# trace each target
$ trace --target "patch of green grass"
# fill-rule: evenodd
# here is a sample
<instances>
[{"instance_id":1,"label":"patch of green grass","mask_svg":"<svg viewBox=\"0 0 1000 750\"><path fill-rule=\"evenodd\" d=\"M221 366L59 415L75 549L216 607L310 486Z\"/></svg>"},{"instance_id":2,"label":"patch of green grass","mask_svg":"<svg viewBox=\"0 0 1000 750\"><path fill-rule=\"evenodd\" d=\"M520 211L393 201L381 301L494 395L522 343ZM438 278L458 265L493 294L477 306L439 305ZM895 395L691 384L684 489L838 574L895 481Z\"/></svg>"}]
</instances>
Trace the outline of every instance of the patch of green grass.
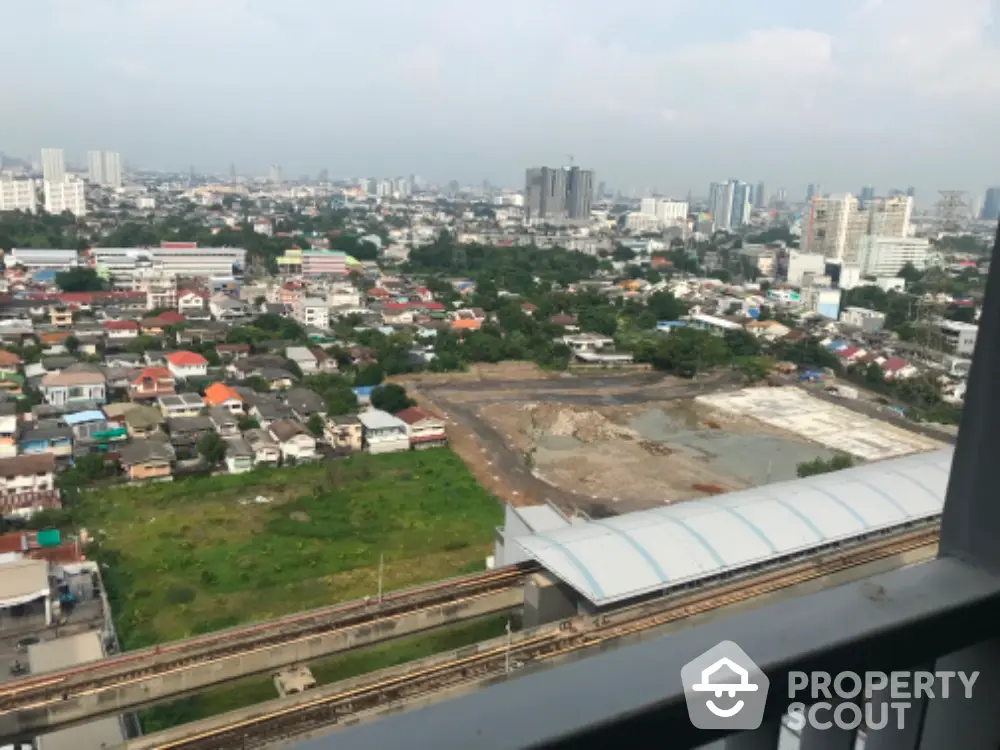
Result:
<instances>
[{"instance_id":1,"label":"patch of green grass","mask_svg":"<svg viewBox=\"0 0 1000 750\"><path fill-rule=\"evenodd\" d=\"M324 685L460 648L504 635L506 619L502 617L490 617L472 622L323 660L309 666L319 686ZM256 677L235 682L223 687L166 704L158 705L139 713L144 732L148 734L274 699L278 697L272 678Z\"/></svg>"},{"instance_id":2,"label":"patch of green grass","mask_svg":"<svg viewBox=\"0 0 1000 750\"><path fill-rule=\"evenodd\" d=\"M489 551L493 530L503 516L498 501L481 488L454 453L443 449L373 456L362 454L347 459L236 475L197 478L140 487L125 487L83 494L74 513L98 541L97 557L104 566L104 575L123 648L130 649L376 593L379 556L384 555L384 587L387 591L479 568ZM271 502L254 502L260 495Z\"/></svg>"}]
</instances>

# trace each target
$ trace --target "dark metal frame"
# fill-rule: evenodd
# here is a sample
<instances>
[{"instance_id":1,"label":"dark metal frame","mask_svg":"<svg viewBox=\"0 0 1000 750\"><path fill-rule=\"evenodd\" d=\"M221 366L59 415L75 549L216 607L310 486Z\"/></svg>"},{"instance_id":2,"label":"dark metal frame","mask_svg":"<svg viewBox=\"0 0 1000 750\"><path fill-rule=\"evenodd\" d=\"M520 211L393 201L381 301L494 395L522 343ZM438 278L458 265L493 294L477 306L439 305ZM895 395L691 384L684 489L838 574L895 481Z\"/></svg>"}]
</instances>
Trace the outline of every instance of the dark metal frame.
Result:
<instances>
[{"instance_id":1,"label":"dark metal frame","mask_svg":"<svg viewBox=\"0 0 1000 750\"><path fill-rule=\"evenodd\" d=\"M617 649L499 683L458 698L341 731L329 738L300 743L303 749L386 750L403 747L454 750L541 748L694 748L719 738L691 727L679 675L683 664L722 640L736 640L775 685L786 685L789 670L853 671L907 669L935 663L941 668L973 668L982 672L973 701L954 699L916 706L919 713L907 734L868 735L868 749L995 750L1000 744L1000 500L997 467L1000 463L1000 400L992 396L1000 380L1000 295L985 298L942 520L939 557L933 561L746 612L643 643ZM726 740L726 748L774 748L778 721L789 703L781 691L771 690L767 701L768 731L739 735ZM814 734L801 740L802 749L852 746L854 738ZM991 265L986 289L1000 289L1000 262ZM1000 224L992 257L1000 246Z\"/></svg>"}]
</instances>

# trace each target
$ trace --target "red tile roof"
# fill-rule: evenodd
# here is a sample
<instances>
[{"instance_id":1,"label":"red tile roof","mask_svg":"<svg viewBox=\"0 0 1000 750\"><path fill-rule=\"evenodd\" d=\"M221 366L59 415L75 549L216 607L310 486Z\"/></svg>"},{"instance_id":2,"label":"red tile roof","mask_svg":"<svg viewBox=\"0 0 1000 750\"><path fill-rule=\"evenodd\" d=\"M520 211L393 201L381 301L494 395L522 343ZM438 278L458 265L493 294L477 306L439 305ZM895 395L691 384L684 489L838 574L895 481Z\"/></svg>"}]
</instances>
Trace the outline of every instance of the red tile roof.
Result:
<instances>
[{"instance_id":1,"label":"red tile roof","mask_svg":"<svg viewBox=\"0 0 1000 750\"><path fill-rule=\"evenodd\" d=\"M415 424L426 419L437 419L432 415L417 406L412 406L397 413L395 416L409 425Z\"/></svg>"},{"instance_id":2,"label":"red tile roof","mask_svg":"<svg viewBox=\"0 0 1000 750\"><path fill-rule=\"evenodd\" d=\"M237 392L232 388L222 383L214 383L205 390L204 397L205 401L211 406L217 406L231 400L242 401L243 400Z\"/></svg>"},{"instance_id":3,"label":"red tile roof","mask_svg":"<svg viewBox=\"0 0 1000 750\"><path fill-rule=\"evenodd\" d=\"M165 355L165 359L171 364L177 366L193 366L208 365L207 360L201 355L194 352L186 351L177 351Z\"/></svg>"},{"instance_id":4,"label":"red tile roof","mask_svg":"<svg viewBox=\"0 0 1000 750\"><path fill-rule=\"evenodd\" d=\"M890 358L881 364L881 369L885 372L896 372L906 367L908 364L903 358Z\"/></svg>"},{"instance_id":5,"label":"red tile roof","mask_svg":"<svg viewBox=\"0 0 1000 750\"><path fill-rule=\"evenodd\" d=\"M173 376L167 368L156 366L143 368L131 381L133 383L139 383L146 379L159 380L168 380L173 382Z\"/></svg>"},{"instance_id":6,"label":"red tile roof","mask_svg":"<svg viewBox=\"0 0 1000 750\"><path fill-rule=\"evenodd\" d=\"M0 366L8 366L6 367L20 365L22 361L20 357L12 352L4 350L0 350Z\"/></svg>"},{"instance_id":7,"label":"red tile roof","mask_svg":"<svg viewBox=\"0 0 1000 750\"><path fill-rule=\"evenodd\" d=\"M109 320L102 323L102 327L106 330L139 330L139 323L134 320Z\"/></svg>"}]
</instances>

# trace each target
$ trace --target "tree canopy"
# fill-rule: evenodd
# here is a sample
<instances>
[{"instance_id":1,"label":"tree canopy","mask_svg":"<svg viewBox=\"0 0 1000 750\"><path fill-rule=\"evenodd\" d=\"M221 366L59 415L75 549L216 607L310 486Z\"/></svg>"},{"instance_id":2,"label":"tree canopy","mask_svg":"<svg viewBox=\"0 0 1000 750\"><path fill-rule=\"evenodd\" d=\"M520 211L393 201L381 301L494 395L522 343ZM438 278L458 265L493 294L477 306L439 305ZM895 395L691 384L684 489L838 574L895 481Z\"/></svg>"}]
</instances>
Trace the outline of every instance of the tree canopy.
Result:
<instances>
[{"instance_id":1,"label":"tree canopy","mask_svg":"<svg viewBox=\"0 0 1000 750\"><path fill-rule=\"evenodd\" d=\"M403 387L397 384L387 384L376 388L372 391L371 398L371 403L373 407L395 414L414 404Z\"/></svg>"},{"instance_id":2,"label":"tree canopy","mask_svg":"<svg viewBox=\"0 0 1000 750\"><path fill-rule=\"evenodd\" d=\"M57 273L55 279L56 285L64 292L82 292L103 291L107 286L105 280L100 277L94 269L81 267L75 267Z\"/></svg>"}]
</instances>

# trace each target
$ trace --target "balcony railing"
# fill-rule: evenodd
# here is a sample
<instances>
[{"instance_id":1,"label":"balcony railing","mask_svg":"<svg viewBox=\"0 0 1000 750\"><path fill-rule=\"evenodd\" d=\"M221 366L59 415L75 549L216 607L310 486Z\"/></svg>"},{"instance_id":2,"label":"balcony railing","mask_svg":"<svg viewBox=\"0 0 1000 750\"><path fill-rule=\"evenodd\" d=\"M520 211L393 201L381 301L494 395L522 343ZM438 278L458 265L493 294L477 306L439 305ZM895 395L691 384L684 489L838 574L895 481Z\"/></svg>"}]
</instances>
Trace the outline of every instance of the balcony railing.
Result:
<instances>
[{"instance_id":1,"label":"balcony railing","mask_svg":"<svg viewBox=\"0 0 1000 750\"><path fill-rule=\"evenodd\" d=\"M1000 380L1000 295L985 299L942 521L938 559L716 620L650 641L613 650L503 682L439 704L347 729L329 738L301 742L303 750L421 748L464 750L486 748L658 748L680 750L715 743L726 750L775 750L789 704L788 689L790 672L864 673L921 670L980 672L970 697L955 683L948 697L914 698L905 712L902 730L894 720L884 728L865 731L865 750L996 750L1000 745L1000 399L995 396ZM770 679L764 725L754 731L726 736L695 729L689 720L681 679L681 667L724 639L737 642ZM859 730L805 727L798 740L801 750L847 750L855 746ZM991 265L987 289L1000 289L1000 263ZM890 699L881 692L866 702L850 701L863 710L867 704L879 708Z\"/></svg>"}]
</instances>

